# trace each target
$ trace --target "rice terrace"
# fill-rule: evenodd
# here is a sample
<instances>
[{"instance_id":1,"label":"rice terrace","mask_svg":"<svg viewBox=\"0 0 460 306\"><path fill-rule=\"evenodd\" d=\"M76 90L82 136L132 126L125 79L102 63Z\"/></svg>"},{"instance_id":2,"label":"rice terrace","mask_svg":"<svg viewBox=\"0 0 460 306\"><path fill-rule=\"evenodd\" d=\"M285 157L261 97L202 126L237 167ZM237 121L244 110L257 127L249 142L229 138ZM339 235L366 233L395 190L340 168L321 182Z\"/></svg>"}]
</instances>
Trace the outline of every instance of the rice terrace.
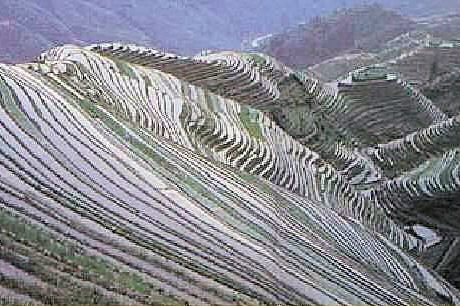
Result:
<instances>
[{"instance_id":1,"label":"rice terrace","mask_svg":"<svg viewBox=\"0 0 460 306\"><path fill-rule=\"evenodd\" d=\"M0 91L0 303L79 304L460 304L460 81L460 15L443 13L426 4L431 16L406 17L376 5L337 9L334 13L269 34L260 35L241 47L203 48L191 55L184 46L184 55L165 48L155 48L140 29L129 31L146 39L138 42L88 42L74 30L72 43L54 43L31 58L0 48ZM0 13L0 44L16 24L15 19L4 19ZM352 46L346 40L333 44L344 33L356 35ZM4 6L20 17L19 1ZM383 23L371 31L364 20ZM182 4L167 9L182 13ZM96 11L100 14L118 14L122 11ZM134 4L123 7L127 12L138 8ZM51 2L58 15L58 2ZM197 2L197 7L214 4ZM393 0L388 6L398 8Z\"/></svg>"}]
</instances>

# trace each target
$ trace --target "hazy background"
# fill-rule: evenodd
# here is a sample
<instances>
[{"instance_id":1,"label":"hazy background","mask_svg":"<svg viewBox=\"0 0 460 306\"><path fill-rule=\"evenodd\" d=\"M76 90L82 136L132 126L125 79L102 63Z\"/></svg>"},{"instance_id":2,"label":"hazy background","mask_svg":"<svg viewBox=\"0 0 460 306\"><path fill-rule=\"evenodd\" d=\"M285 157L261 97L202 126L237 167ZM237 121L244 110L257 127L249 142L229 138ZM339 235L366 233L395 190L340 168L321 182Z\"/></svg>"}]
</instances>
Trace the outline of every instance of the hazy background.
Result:
<instances>
[{"instance_id":1,"label":"hazy background","mask_svg":"<svg viewBox=\"0 0 460 306\"><path fill-rule=\"evenodd\" d=\"M289 27L308 20L312 17L333 12L336 8L349 7L364 3L379 3L387 7L396 9L403 14L409 16L419 16L448 13L457 10L460 5L460 0L382 0L367 2L355 0L166 0L0 0L0 62L15 62L31 59L44 50L63 43L84 44L95 42L114 41L133 42L152 47L160 48L186 55L190 55L209 48L238 49L246 46L254 39L265 34L282 31Z\"/></svg>"}]
</instances>

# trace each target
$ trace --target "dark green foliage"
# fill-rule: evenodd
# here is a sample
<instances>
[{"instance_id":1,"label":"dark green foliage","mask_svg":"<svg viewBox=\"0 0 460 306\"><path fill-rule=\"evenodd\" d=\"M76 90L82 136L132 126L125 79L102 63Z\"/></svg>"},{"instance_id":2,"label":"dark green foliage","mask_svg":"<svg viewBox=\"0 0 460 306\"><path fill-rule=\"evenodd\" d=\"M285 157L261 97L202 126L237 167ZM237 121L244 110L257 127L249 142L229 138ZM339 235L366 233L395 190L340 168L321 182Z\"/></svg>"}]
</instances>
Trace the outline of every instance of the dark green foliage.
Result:
<instances>
[{"instance_id":1,"label":"dark green foliage","mask_svg":"<svg viewBox=\"0 0 460 306\"><path fill-rule=\"evenodd\" d=\"M243 58L248 58L246 59L254 61L255 64L259 66L264 66L266 62L265 58L256 53L245 53L244 55L243 53Z\"/></svg>"},{"instance_id":2,"label":"dark green foliage","mask_svg":"<svg viewBox=\"0 0 460 306\"><path fill-rule=\"evenodd\" d=\"M256 114L255 112L251 112L251 108L244 106L241 107L241 111L239 114L240 119L244 127L249 133L251 136L260 141L265 141L260 125L256 120L255 116Z\"/></svg>"},{"instance_id":3,"label":"dark green foliage","mask_svg":"<svg viewBox=\"0 0 460 306\"><path fill-rule=\"evenodd\" d=\"M126 62L118 60L114 60L115 63L121 74L133 79L138 79L137 76L132 68Z\"/></svg>"}]
</instances>

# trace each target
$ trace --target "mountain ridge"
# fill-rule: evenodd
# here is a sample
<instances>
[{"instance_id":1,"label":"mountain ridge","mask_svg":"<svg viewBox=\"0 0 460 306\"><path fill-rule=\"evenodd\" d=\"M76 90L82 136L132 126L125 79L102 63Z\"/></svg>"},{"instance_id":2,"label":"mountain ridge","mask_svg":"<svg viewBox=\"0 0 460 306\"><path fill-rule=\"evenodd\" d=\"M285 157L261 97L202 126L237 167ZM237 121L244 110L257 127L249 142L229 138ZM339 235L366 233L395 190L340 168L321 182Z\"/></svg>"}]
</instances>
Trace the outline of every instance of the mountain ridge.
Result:
<instances>
[{"instance_id":1,"label":"mountain ridge","mask_svg":"<svg viewBox=\"0 0 460 306\"><path fill-rule=\"evenodd\" d=\"M362 3L362 1L350 0L338 4L333 0L322 1L320 6L314 1L286 0L267 1L261 0L248 2L223 0L219 2L205 1L194 2L174 0L164 1L139 1L119 0L113 1L103 0L96 3L82 0L73 1L63 0L32 1L20 0L2 0L2 10L0 14L0 58L2 62L21 62L32 59L36 54L55 46L68 43L82 45L94 43L118 41L125 43L136 43L152 47L163 48L172 52L190 55L205 49L241 49L243 41L248 41L269 33L276 33L305 20L328 13L342 6L349 7ZM428 15L444 12L448 9L458 9L456 3L443 1L443 6L433 6L430 1L407 1L403 3L394 0L379 2L389 8L397 9L406 15L413 15L417 6Z\"/></svg>"}]
</instances>

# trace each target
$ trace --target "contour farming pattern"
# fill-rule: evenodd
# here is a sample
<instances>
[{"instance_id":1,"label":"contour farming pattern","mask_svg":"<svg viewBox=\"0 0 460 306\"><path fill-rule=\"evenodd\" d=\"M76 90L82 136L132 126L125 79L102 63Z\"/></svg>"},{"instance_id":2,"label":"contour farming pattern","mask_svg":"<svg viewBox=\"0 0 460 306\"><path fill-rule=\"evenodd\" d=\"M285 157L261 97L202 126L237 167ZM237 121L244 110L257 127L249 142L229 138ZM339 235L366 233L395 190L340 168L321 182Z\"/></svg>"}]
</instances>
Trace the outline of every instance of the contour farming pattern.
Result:
<instances>
[{"instance_id":1,"label":"contour farming pattern","mask_svg":"<svg viewBox=\"0 0 460 306\"><path fill-rule=\"evenodd\" d=\"M43 54L36 63L0 66L0 292L7 302L72 303L371 303L460 303L460 293L435 272L422 265L416 258L425 247L424 241L392 220L388 211L393 194L382 189L374 189L384 201L377 201L352 183L346 169L338 169L318 152L293 138L274 121L271 112L283 98L278 85L290 71L274 64L251 61L237 54L214 54L202 59L184 58L138 47L113 44L79 48L71 46L58 47ZM363 165L380 173L387 171L379 161L343 145L346 162L353 163L354 156ZM454 158L442 155L443 168Z\"/></svg>"}]
</instances>

